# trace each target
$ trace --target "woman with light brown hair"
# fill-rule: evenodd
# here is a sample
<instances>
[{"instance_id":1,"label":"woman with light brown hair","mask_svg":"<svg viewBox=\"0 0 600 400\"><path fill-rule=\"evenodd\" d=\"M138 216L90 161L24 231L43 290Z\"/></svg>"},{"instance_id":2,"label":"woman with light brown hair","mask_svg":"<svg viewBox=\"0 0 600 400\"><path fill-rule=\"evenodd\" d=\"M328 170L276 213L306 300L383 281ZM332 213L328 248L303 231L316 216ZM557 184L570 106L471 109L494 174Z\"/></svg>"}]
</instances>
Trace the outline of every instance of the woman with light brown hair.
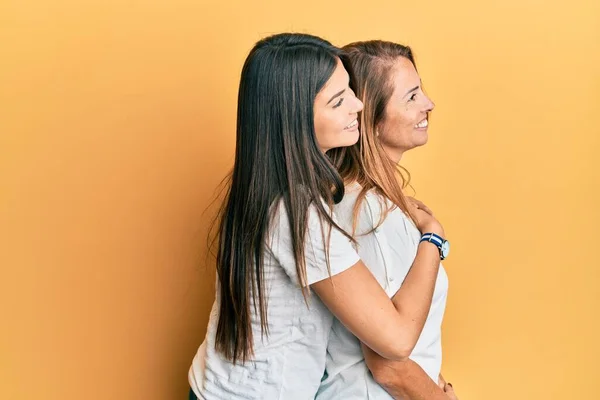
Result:
<instances>
[{"instance_id":1,"label":"woman with light brown hair","mask_svg":"<svg viewBox=\"0 0 600 400\"><path fill-rule=\"evenodd\" d=\"M446 383L440 374L442 357L441 344L441 325L445 308L448 283L447 275L440 262L448 255L449 246L440 223L438 232L428 232L420 230L415 210L424 210L432 216L431 211L422 203L405 195L402 190L409 184L410 174L399 165L404 152L427 143L429 118L435 104L424 93L411 48L395 43L382 41L367 41L349 44L343 48L345 54L341 58L351 77L351 86L365 106L359 116L361 136L354 146L331 150L329 154L346 185L346 194L334 211L342 228L351 233L356 241L357 252L389 296L400 299L400 307L409 313L418 311L418 305L427 304L427 318L420 327L420 334L406 359L392 361L372 350L351 334L339 320L334 321L329 341L325 374L316 399L441 399L456 398L451 385ZM429 270L415 267L415 258L421 246L432 244L439 248L440 258L429 266Z\"/></svg>"}]
</instances>

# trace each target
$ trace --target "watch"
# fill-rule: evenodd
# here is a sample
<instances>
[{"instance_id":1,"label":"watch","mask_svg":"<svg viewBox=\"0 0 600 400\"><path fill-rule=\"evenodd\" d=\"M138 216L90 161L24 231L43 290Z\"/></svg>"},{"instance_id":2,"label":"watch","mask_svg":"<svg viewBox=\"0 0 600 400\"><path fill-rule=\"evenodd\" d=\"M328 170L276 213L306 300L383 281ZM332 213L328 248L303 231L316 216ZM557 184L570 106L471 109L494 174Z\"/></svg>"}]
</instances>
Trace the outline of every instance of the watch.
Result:
<instances>
[{"instance_id":1,"label":"watch","mask_svg":"<svg viewBox=\"0 0 600 400\"><path fill-rule=\"evenodd\" d=\"M432 243L438 247L440 254L440 259L443 260L448 256L450 249L450 243L446 240L440 236L434 233L426 233L422 235L420 242L428 242Z\"/></svg>"}]
</instances>

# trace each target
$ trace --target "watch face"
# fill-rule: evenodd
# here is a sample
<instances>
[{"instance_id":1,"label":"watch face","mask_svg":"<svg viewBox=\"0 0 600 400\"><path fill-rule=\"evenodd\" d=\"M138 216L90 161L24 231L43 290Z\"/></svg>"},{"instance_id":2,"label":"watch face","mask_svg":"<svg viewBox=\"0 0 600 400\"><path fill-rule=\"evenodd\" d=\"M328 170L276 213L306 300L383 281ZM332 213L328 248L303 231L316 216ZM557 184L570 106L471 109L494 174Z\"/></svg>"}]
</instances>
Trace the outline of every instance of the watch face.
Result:
<instances>
[{"instance_id":1,"label":"watch face","mask_svg":"<svg viewBox=\"0 0 600 400\"><path fill-rule=\"evenodd\" d=\"M442 245L441 249L443 257L445 258L448 256L450 249L450 245L449 241L444 241L444 242Z\"/></svg>"}]
</instances>

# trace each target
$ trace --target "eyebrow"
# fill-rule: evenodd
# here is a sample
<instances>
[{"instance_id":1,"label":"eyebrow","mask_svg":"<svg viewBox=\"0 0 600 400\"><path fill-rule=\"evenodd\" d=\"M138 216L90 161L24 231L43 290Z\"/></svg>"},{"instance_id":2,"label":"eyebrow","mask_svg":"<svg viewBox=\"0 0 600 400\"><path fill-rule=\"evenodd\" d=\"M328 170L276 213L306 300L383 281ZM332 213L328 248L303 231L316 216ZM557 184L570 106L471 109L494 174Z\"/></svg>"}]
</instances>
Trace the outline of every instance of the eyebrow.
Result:
<instances>
[{"instance_id":1,"label":"eyebrow","mask_svg":"<svg viewBox=\"0 0 600 400\"><path fill-rule=\"evenodd\" d=\"M346 89L344 89L339 92L333 95L326 104L327 105L333 101L336 97L338 97L344 93Z\"/></svg>"}]
</instances>

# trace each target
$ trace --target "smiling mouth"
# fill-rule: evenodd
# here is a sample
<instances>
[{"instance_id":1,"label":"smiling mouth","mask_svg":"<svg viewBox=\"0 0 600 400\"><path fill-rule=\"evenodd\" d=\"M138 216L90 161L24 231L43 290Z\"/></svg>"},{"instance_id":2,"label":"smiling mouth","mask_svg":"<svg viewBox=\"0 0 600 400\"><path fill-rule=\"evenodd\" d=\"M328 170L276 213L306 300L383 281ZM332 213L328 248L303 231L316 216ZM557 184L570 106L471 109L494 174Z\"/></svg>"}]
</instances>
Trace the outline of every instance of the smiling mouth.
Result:
<instances>
[{"instance_id":1,"label":"smiling mouth","mask_svg":"<svg viewBox=\"0 0 600 400\"><path fill-rule=\"evenodd\" d=\"M428 120L427 118L425 119L416 125L415 124L415 128L420 129L427 128L428 126Z\"/></svg>"},{"instance_id":2,"label":"smiling mouth","mask_svg":"<svg viewBox=\"0 0 600 400\"><path fill-rule=\"evenodd\" d=\"M358 123L357 119L356 119L352 121L349 125L344 128L345 130L349 130L355 128L358 124Z\"/></svg>"}]
</instances>

